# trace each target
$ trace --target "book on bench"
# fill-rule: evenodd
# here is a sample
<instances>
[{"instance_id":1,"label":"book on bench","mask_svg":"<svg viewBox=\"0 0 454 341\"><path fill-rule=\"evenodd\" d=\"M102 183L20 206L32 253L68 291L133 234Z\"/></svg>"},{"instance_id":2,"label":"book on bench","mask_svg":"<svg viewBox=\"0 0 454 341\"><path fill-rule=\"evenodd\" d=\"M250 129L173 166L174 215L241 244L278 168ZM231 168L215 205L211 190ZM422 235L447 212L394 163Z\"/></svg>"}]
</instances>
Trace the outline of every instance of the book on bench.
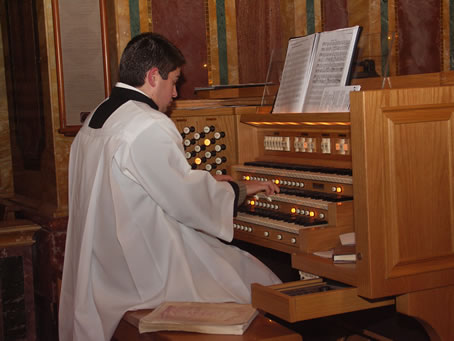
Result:
<instances>
[{"instance_id":1,"label":"book on bench","mask_svg":"<svg viewBox=\"0 0 454 341\"><path fill-rule=\"evenodd\" d=\"M189 302L164 302L150 313L140 319L138 328L140 333L162 331L180 331L215 334L242 335L252 322L259 312L249 304L227 303L211 303Z\"/></svg>"}]
</instances>

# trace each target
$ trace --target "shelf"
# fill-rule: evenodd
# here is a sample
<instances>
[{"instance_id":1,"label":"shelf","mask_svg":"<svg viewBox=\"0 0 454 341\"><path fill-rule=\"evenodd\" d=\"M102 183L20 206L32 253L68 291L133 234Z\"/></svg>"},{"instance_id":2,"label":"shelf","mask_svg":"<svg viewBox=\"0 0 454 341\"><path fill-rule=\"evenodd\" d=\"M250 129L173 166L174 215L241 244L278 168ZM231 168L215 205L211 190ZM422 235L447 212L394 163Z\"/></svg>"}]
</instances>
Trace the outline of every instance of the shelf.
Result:
<instances>
[{"instance_id":1,"label":"shelf","mask_svg":"<svg viewBox=\"0 0 454 341\"><path fill-rule=\"evenodd\" d=\"M292 255L292 267L307 272L316 274L319 276L324 277L354 286L358 286L357 269L356 264L333 264L331 259L324 258L311 254L297 253Z\"/></svg>"}]
</instances>

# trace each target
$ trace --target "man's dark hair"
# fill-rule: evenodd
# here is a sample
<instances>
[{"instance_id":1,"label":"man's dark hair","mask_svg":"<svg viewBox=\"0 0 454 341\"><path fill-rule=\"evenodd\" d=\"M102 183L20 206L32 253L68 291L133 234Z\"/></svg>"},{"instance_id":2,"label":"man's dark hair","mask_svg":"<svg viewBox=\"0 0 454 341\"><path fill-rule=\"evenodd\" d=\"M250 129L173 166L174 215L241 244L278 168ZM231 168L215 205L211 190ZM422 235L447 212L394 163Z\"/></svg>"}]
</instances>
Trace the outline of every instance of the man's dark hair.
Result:
<instances>
[{"instance_id":1,"label":"man's dark hair","mask_svg":"<svg viewBox=\"0 0 454 341\"><path fill-rule=\"evenodd\" d=\"M185 62L185 58L178 48L164 37L156 33L147 32L136 36L128 43L121 57L119 69L119 81L135 87L144 85L146 73L153 67L157 67L160 75L163 79L167 79L169 73L182 66Z\"/></svg>"}]
</instances>

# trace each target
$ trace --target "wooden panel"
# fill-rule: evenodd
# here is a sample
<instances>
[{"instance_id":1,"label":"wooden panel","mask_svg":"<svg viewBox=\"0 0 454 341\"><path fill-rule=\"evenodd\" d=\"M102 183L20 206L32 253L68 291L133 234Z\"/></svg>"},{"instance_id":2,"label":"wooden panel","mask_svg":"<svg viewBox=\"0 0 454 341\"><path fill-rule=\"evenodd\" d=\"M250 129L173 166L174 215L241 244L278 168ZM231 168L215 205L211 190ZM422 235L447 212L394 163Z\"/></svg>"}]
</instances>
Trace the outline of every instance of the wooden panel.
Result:
<instances>
[{"instance_id":1,"label":"wooden panel","mask_svg":"<svg viewBox=\"0 0 454 341\"><path fill-rule=\"evenodd\" d=\"M390 90L362 92L352 96L352 144L354 183L354 207L357 250L362 256L357 265L359 272L359 293L368 297L380 297L454 283L454 157L453 135L454 87L439 87L435 88Z\"/></svg>"},{"instance_id":2,"label":"wooden panel","mask_svg":"<svg viewBox=\"0 0 454 341\"><path fill-rule=\"evenodd\" d=\"M396 277L423 272L421 267L427 267L427 271L432 271L434 267L449 268L454 266L453 239L453 181L449 170L453 169L452 146L452 114L454 106L436 107L383 110L386 128L384 137L385 149L386 197L391 225L387 226L388 263L393 266L388 271L388 277ZM442 256L445 260L441 261Z\"/></svg>"}]
</instances>

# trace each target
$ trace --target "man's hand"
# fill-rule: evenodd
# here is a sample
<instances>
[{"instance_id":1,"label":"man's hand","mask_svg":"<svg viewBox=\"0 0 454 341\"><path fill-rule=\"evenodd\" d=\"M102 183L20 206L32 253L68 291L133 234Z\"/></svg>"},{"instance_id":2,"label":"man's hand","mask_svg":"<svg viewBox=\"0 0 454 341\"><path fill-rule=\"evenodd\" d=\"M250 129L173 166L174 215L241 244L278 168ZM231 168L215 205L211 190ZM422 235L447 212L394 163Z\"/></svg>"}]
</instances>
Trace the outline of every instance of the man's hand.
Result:
<instances>
[{"instance_id":1,"label":"man's hand","mask_svg":"<svg viewBox=\"0 0 454 341\"><path fill-rule=\"evenodd\" d=\"M248 195L253 195L259 192L263 192L267 195L270 195L275 194L280 192L280 190L278 186L277 185L270 181L258 181L253 180L249 181L245 181L246 186Z\"/></svg>"}]
</instances>

